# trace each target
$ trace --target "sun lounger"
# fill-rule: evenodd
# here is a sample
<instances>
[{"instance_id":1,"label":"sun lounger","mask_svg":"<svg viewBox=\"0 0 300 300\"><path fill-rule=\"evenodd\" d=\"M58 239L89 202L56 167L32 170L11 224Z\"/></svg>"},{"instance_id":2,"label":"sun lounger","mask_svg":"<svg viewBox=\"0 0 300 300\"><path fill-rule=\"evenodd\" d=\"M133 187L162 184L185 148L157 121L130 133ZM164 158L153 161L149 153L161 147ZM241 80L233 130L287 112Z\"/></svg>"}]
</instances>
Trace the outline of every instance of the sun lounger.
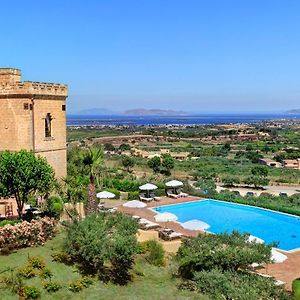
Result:
<instances>
[{"instance_id":1,"label":"sun lounger","mask_svg":"<svg viewBox=\"0 0 300 300\"><path fill-rule=\"evenodd\" d=\"M160 225L156 223L149 221L148 223L141 225L141 229L147 230L151 229L155 229L160 228Z\"/></svg>"},{"instance_id":2,"label":"sun lounger","mask_svg":"<svg viewBox=\"0 0 300 300\"><path fill-rule=\"evenodd\" d=\"M181 192L177 195L180 197L187 197L190 196L186 193Z\"/></svg>"},{"instance_id":3,"label":"sun lounger","mask_svg":"<svg viewBox=\"0 0 300 300\"><path fill-rule=\"evenodd\" d=\"M150 221L144 218L140 218L142 219L139 219L138 223L139 221L139 224L145 224L149 222L150 222Z\"/></svg>"},{"instance_id":4,"label":"sun lounger","mask_svg":"<svg viewBox=\"0 0 300 300\"><path fill-rule=\"evenodd\" d=\"M181 238L183 235L180 233L173 231L175 230L169 229L164 229L159 231L159 238L163 239L164 240L169 241Z\"/></svg>"},{"instance_id":5,"label":"sun lounger","mask_svg":"<svg viewBox=\"0 0 300 300\"><path fill-rule=\"evenodd\" d=\"M177 198L180 197L176 194L174 194L167 192L167 196L171 198Z\"/></svg>"},{"instance_id":6,"label":"sun lounger","mask_svg":"<svg viewBox=\"0 0 300 300\"><path fill-rule=\"evenodd\" d=\"M140 200L146 202L150 202L154 200L154 199L150 197L150 198L145 197L140 195L139 198Z\"/></svg>"},{"instance_id":7,"label":"sun lounger","mask_svg":"<svg viewBox=\"0 0 300 300\"><path fill-rule=\"evenodd\" d=\"M177 239L182 237L182 234L177 232L172 232L169 236L170 240L172 240Z\"/></svg>"},{"instance_id":8,"label":"sun lounger","mask_svg":"<svg viewBox=\"0 0 300 300\"><path fill-rule=\"evenodd\" d=\"M133 215L132 218L138 221L142 218L141 217L136 215Z\"/></svg>"},{"instance_id":9,"label":"sun lounger","mask_svg":"<svg viewBox=\"0 0 300 300\"><path fill-rule=\"evenodd\" d=\"M160 227L160 225L158 224L143 218L141 218L138 222L140 226L141 229L145 229L146 230L151 229L155 229Z\"/></svg>"},{"instance_id":10,"label":"sun lounger","mask_svg":"<svg viewBox=\"0 0 300 300\"><path fill-rule=\"evenodd\" d=\"M112 208L108 208L100 206L98 206L98 211L100 212L111 213L115 213L117 210L117 208L113 207Z\"/></svg>"},{"instance_id":11,"label":"sun lounger","mask_svg":"<svg viewBox=\"0 0 300 300\"><path fill-rule=\"evenodd\" d=\"M161 199L160 197L156 196L154 195L156 194L151 193L150 196L153 200L158 201Z\"/></svg>"}]
</instances>

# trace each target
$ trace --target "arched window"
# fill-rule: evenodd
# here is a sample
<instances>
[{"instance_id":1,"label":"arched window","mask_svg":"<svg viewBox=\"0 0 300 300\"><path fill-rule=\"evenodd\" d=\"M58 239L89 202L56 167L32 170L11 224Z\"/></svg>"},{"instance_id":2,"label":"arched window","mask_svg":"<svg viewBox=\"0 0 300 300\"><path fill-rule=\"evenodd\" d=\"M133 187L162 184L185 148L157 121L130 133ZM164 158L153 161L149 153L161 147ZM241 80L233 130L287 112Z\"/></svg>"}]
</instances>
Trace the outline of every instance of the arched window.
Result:
<instances>
[{"instance_id":1,"label":"arched window","mask_svg":"<svg viewBox=\"0 0 300 300\"><path fill-rule=\"evenodd\" d=\"M45 137L47 138L52 136L51 127L52 118L50 113L47 113L45 120Z\"/></svg>"}]
</instances>

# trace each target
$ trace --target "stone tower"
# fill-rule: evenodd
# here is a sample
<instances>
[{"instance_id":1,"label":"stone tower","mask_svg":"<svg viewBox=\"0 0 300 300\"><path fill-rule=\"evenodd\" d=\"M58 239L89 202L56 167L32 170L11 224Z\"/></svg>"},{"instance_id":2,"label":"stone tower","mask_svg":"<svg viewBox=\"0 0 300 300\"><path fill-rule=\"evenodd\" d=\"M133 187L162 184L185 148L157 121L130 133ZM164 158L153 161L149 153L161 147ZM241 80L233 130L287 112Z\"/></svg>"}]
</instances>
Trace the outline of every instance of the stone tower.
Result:
<instances>
[{"instance_id":1,"label":"stone tower","mask_svg":"<svg viewBox=\"0 0 300 300\"><path fill-rule=\"evenodd\" d=\"M25 81L21 81L21 71L17 69L7 68L0 68L0 151L5 150L17 151L22 149L31 150L37 155L45 157L49 163L54 168L57 179L66 176L66 100L68 92L67 85Z\"/></svg>"}]
</instances>

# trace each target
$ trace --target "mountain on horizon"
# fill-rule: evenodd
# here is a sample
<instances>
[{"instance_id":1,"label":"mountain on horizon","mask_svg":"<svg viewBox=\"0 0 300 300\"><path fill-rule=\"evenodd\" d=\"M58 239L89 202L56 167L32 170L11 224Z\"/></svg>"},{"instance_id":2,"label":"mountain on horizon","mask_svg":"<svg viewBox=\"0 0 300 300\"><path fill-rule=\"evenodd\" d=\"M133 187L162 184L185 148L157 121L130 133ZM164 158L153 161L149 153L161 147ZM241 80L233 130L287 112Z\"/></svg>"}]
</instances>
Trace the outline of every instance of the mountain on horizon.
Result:
<instances>
[{"instance_id":1,"label":"mountain on horizon","mask_svg":"<svg viewBox=\"0 0 300 300\"><path fill-rule=\"evenodd\" d=\"M292 109L285 112L288 114L300 114L300 109Z\"/></svg>"},{"instance_id":2,"label":"mountain on horizon","mask_svg":"<svg viewBox=\"0 0 300 300\"><path fill-rule=\"evenodd\" d=\"M167 110L159 109L146 109L142 108L127 110L123 112L116 112L106 108L93 108L89 109L85 109L80 111L76 113L76 115L80 115L101 116L111 116L115 115L124 116L184 116L188 115L188 113L183 111Z\"/></svg>"},{"instance_id":3,"label":"mountain on horizon","mask_svg":"<svg viewBox=\"0 0 300 300\"><path fill-rule=\"evenodd\" d=\"M141 108L137 109L133 109L125 111L123 114L127 116L184 116L188 115L188 113L181 111L170 110L156 109L148 109Z\"/></svg>"}]
</instances>

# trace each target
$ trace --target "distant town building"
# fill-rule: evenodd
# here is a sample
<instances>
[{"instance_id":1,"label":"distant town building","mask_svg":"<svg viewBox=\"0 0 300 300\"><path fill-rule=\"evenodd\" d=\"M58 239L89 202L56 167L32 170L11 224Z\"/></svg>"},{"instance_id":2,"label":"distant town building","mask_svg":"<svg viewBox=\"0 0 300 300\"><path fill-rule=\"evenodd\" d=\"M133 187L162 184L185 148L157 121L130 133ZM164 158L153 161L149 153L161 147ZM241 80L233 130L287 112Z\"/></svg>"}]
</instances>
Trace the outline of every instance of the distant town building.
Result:
<instances>
[{"instance_id":1,"label":"distant town building","mask_svg":"<svg viewBox=\"0 0 300 300\"><path fill-rule=\"evenodd\" d=\"M180 152L178 153L170 153L171 155L174 159L184 161L182 160L187 160L190 153L188 152Z\"/></svg>"},{"instance_id":2,"label":"distant town building","mask_svg":"<svg viewBox=\"0 0 300 300\"><path fill-rule=\"evenodd\" d=\"M285 168L292 169L296 169L300 170L300 158L296 159L293 159L283 160L283 167Z\"/></svg>"},{"instance_id":3,"label":"distant town building","mask_svg":"<svg viewBox=\"0 0 300 300\"><path fill-rule=\"evenodd\" d=\"M274 167L278 168L282 165L280 163L268 158L261 158L263 159L259 159L258 163L264 165L272 167Z\"/></svg>"}]
</instances>

